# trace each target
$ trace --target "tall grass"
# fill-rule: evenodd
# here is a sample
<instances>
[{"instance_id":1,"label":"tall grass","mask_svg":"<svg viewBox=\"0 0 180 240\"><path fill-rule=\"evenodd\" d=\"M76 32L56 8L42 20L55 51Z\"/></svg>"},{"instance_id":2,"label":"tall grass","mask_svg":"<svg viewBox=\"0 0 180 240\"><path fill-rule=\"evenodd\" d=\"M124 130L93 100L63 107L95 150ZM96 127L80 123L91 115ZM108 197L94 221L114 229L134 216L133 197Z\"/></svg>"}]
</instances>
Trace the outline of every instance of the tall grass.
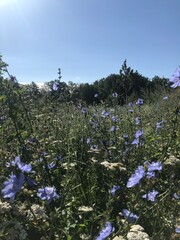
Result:
<instances>
[{"instance_id":1,"label":"tall grass","mask_svg":"<svg viewBox=\"0 0 180 240\"><path fill-rule=\"evenodd\" d=\"M116 104L116 99L112 97L112 108L103 103L97 106L86 106L82 103L74 105L70 103L62 103L58 100L50 100L48 93L38 98L30 96L16 83L11 79L5 79L1 77L0 84L1 88L0 105L0 167L1 171L0 182L1 193L0 198L0 239L31 239L65 239L69 240L88 239L112 239L119 235L124 239L129 239L128 234L133 225L140 225L149 236L149 239L176 239L180 237L178 230L180 223L180 184L179 174L180 166L180 158L179 91L172 91L165 100L163 93L155 103L138 105L135 102L128 106L121 107ZM149 177L149 169L153 165L159 164L162 169L151 171L154 176ZM128 188L127 183L138 176L136 184ZM157 195L150 199L148 194L152 191L156 191ZM141 166L141 178L137 173L138 166ZM19 180L22 175L24 177L22 181ZM103 228L107 235L103 235ZM12 173L16 178L12 179ZM139 122L135 121L138 116Z\"/></svg>"}]
</instances>

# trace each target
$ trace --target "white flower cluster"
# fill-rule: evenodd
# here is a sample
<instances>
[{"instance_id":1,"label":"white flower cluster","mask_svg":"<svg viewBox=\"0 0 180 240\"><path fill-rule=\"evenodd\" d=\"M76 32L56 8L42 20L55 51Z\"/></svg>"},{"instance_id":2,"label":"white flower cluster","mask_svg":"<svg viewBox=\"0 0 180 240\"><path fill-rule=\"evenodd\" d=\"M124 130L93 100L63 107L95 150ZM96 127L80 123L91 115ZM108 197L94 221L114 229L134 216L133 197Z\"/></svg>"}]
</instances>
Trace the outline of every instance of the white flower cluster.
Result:
<instances>
[{"instance_id":1,"label":"white flower cluster","mask_svg":"<svg viewBox=\"0 0 180 240\"><path fill-rule=\"evenodd\" d=\"M2 202L0 199L0 215L3 214L7 213L8 212L12 209L10 204L7 202Z\"/></svg>"},{"instance_id":2,"label":"white flower cluster","mask_svg":"<svg viewBox=\"0 0 180 240\"><path fill-rule=\"evenodd\" d=\"M32 221L37 219L46 220L47 218L47 214L46 216L44 207L37 204L33 204L31 207L31 209L27 210L27 216L28 220Z\"/></svg>"}]
</instances>

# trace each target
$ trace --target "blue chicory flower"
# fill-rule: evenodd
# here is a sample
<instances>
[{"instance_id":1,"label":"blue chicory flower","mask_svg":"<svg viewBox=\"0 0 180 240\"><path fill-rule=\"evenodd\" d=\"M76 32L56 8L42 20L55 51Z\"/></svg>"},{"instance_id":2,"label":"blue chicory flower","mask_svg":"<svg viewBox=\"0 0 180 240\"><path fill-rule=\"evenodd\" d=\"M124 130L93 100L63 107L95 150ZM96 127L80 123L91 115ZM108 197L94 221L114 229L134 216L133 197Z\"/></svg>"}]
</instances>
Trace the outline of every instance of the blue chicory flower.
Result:
<instances>
[{"instance_id":1,"label":"blue chicory flower","mask_svg":"<svg viewBox=\"0 0 180 240\"><path fill-rule=\"evenodd\" d=\"M16 193L20 191L24 181L24 174L22 173L21 172L18 178L15 174L11 174L9 180L4 182L4 184L3 182L4 187L1 191L3 195L3 198L9 198L11 202L14 200L15 196Z\"/></svg>"},{"instance_id":2,"label":"blue chicory flower","mask_svg":"<svg viewBox=\"0 0 180 240\"><path fill-rule=\"evenodd\" d=\"M117 99L118 95L117 92L113 92L115 93L112 93L112 97L116 97Z\"/></svg>"},{"instance_id":3,"label":"blue chicory flower","mask_svg":"<svg viewBox=\"0 0 180 240\"><path fill-rule=\"evenodd\" d=\"M59 197L59 195L57 195L56 190L54 187L44 187L46 188L42 188L38 189L38 191L37 196L43 200L47 200L45 201L49 204L52 200L53 199L58 199Z\"/></svg>"},{"instance_id":4,"label":"blue chicory flower","mask_svg":"<svg viewBox=\"0 0 180 240\"><path fill-rule=\"evenodd\" d=\"M180 200L180 194L175 193L174 192L173 197L178 200L179 198Z\"/></svg>"},{"instance_id":5,"label":"blue chicory flower","mask_svg":"<svg viewBox=\"0 0 180 240\"><path fill-rule=\"evenodd\" d=\"M132 109L128 110L130 113L133 113L134 111L135 110Z\"/></svg>"},{"instance_id":6,"label":"blue chicory flower","mask_svg":"<svg viewBox=\"0 0 180 240\"><path fill-rule=\"evenodd\" d=\"M87 114L87 110L84 106L81 111L82 113Z\"/></svg>"},{"instance_id":7,"label":"blue chicory flower","mask_svg":"<svg viewBox=\"0 0 180 240\"><path fill-rule=\"evenodd\" d=\"M139 105L143 105L144 101L143 99L138 98L137 103L136 101L136 105L141 106Z\"/></svg>"},{"instance_id":8,"label":"blue chicory flower","mask_svg":"<svg viewBox=\"0 0 180 240\"><path fill-rule=\"evenodd\" d=\"M111 190L112 197L113 196L115 196L116 191L121 188L119 187L121 186L115 185L114 185Z\"/></svg>"},{"instance_id":9,"label":"blue chicory flower","mask_svg":"<svg viewBox=\"0 0 180 240\"><path fill-rule=\"evenodd\" d=\"M53 169L56 165L54 162L52 162L47 165L47 166L49 170Z\"/></svg>"},{"instance_id":10,"label":"blue chicory flower","mask_svg":"<svg viewBox=\"0 0 180 240\"><path fill-rule=\"evenodd\" d=\"M137 125L139 125L141 120L141 118L139 116L135 118L136 124Z\"/></svg>"},{"instance_id":11,"label":"blue chicory flower","mask_svg":"<svg viewBox=\"0 0 180 240\"><path fill-rule=\"evenodd\" d=\"M156 127L155 132L156 130L156 133L159 128L163 128L164 120L161 121L156 123Z\"/></svg>"},{"instance_id":12,"label":"blue chicory flower","mask_svg":"<svg viewBox=\"0 0 180 240\"><path fill-rule=\"evenodd\" d=\"M56 91L57 91L59 87L59 83L56 81L54 81L53 86L53 90Z\"/></svg>"},{"instance_id":13,"label":"blue chicory flower","mask_svg":"<svg viewBox=\"0 0 180 240\"><path fill-rule=\"evenodd\" d=\"M137 220L139 217L135 214L126 209L123 209L122 213L125 218L127 218L127 220L130 224L131 223Z\"/></svg>"},{"instance_id":14,"label":"blue chicory flower","mask_svg":"<svg viewBox=\"0 0 180 240\"><path fill-rule=\"evenodd\" d=\"M180 227L176 227L175 230L176 233L180 234Z\"/></svg>"},{"instance_id":15,"label":"blue chicory flower","mask_svg":"<svg viewBox=\"0 0 180 240\"><path fill-rule=\"evenodd\" d=\"M172 88L176 88L176 87L180 86L180 67L178 67L175 72L169 80L170 82L174 82L173 83L171 86Z\"/></svg>"},{"instance_id":16,"label":"blue chicory flower","mask_svg":"<svg viewBox=\"0 0 180 240\"><path fill-rule=\"evenodd\" d=\"M146 176L146 177L150 179L150 178L155 177L155 172L153 171L147 171Z\"/></svg>"},{"instance_id":17,"label":"blue chicory flower","mask_svg":"<svg viewBox=\"0 0 180 240\"><path fill-rule=\"evenodd\" d=\"M89 144L91 143L91 139L89 138L87 138L86 143Z\"/></svg>"},{"instance_id":18,"label":"blue chicory flower","mask_svg":"<svg viewBox=\"0 0 180 240\"><path fill-rule=\"evenodd\" d=\"M98 97L98 93L94 94L94 97L97 98Z\"/></svg>"},{"instance_id":19,"label":"blue chicory flower","mask_svg":"<svg viewBox=\"0 0 180 240\"><path fill-rule=\"evenodd\" d=\"M132 143L132 145L138 145L139 143L139 138L135 139L134 139Z\"/></svg>"},{"instance_id":20,"label":"blue chicory flower","mask_svg":"<svg viewBox=\"0 0 180 240\"><path fill-rule=\"evenodd\" d=\"M143 131L144 133L143 129L139 130L138 130L135 135L135 137L136 139L140 137L141 135L142 137Z\"/></svg>"},{"instance_id":21,"label":"blue chicory flower","mask_svg":"<svg viewBox=\"0 0 180 240\"><path fill-rule=\"evenodd\" d=\"M142 198L145 198L150 201L154 202L155 200L156 195L158 194L158 191L157 191L154 190L150 191L146 194L143 195Z\"/></svg>"},{"instance_id":22,"label":"blue chicory flower","mask_svg":"<svg viewBox=\"0 0 180 240\"><path fill-rule=\"evenodd\" d=\"M103 110L101 114L101 117L105 118L106 117L110 115L110 112L109 112L105 110Z\"/></svg>"},{"instance_id":23,"label":"blue chicory flower","mask_svg":"<svg viewBox=\"0 0 180 240\"><path fill-rule=\"evenodd\" d=\"M161 162L157 161L158 162L153 162L148 165L148 171L156 171L154 170L161 171L162 170L162 166Z\"/></svg>"},{"instance_id":24,"label":"blue chicory flower","mask_svg":"<svg viewBox=\"0 0 180 240\"><path fill-rule=\"evenodd\" d=\"M164 96L163 99L163 100L167 100L168 98L168 96Z\"/></svg>"},{"instance_id":25,"label":"blue chicory flower","mask_svg":"<svg viewBox=\"0 0 180 240\"><path fill-rule=\"evenodd\" d=\"M99 235L96 239L97 240L103 240L107 238L112 232L114 232L115 229L114 228L110 222L106 222L105 225L105 226L102 230Z\"/></svg>"},{"instance_id":26,"label":"blue chicory flower","mask_svg":"<svg viewBox=\"0 0 180 240\"><path fill-rule=\"evenodd\" d=\"M18 156L16 157L15 158L15 159L11 161L11 165L14 166L18 165L16 164L20 162L20 157Z\"/></svg>"},{"instance_id":27,"label":"blue chicory flower","mask_svg":"<svg viewBox=\"0 0 180 240\"><path fill-rule=\"evenodd\" d=\"M26 164L22 162L18 162L17 165L19 169L23 172L29 173L30 171L31 173L32 168L31 164Z\"/></svg>"},{"instance_id":28,"label":"blue chicory flower","mask_svg":"<svg viewBox=\"0 0 180 240\"><path fill-rule=\"evenodd\" d=\"M143 177L145 174L144 167L142 166L137 166L139 167L135 170L135 174L132 174L127 183L127 187L130 188L134 186L139 183L139 182Z\"/></svg>"},{"instance_id":29,"label":"blue chicory flower","mask_svg":"<svg viewBox=\"0 0 180 240\"><path fill-rule=\"evenodd\" d=\"M112 126L109 131L111 132L115 131L115 126Z\"/></svg>"}]
</instances>

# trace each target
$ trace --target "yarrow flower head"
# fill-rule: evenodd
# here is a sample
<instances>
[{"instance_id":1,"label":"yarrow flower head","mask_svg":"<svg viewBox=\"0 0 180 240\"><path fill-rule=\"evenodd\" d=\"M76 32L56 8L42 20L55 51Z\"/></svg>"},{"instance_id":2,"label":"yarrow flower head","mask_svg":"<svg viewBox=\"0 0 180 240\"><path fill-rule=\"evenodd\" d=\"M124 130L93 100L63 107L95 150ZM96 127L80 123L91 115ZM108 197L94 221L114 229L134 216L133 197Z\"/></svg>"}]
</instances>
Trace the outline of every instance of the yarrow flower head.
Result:
<instances>
[{"instance_id":1,"label":"yarrow flower head","mask_svg":"<svg viewBox=\"0 0 180 240\"><path fill-rule=\"evenodd\" d=\"M127 218L128 222L131 223L137 220L139 217L135 214L126 209L123 209L122 213L125 218Z\"/></svg>"},{"instance_id":2,"label":"yarrow flower head","mask_svg":"<svg viewBox=\"0 0 180 240\"><path fill-rule=\"evenodd\" d=\"M17 175L11 174L9 180L4 182L3 185L4 185L4 189L2 189L3 198L9 198L11 202L12 201L13 201L15 197L15 194L20 191L24 181L24 174L22 173L20 173L19 177L15 176Z\"/></svg>"},{"instance_id":3,"label":"yarrow flower head","mask_svg":"<svg viewBox=\"0 0 180 240\"><path fill-rule=\"evenodd\" d=\"M169 80L170 82L174 82L173 83L171 86L172 88L176 88L176 87L180 86L180 67L178 67L175 72Z\"/></svg>"},{"instance_id":4,"label":"yarrow flower head","mask_svg":"<svg viewBox=\"0 0 180 240\"><path fill-rule=\"evenodd\" d=\"M114 232L115 229L114 228L110 222L106 222L105 225L105 226L102 230L99 235L96 239L97 240L103 240L107 238L112 232Z\"/></svg>"},{"instance_id":5,"label":"yarrow flower head","mask_svg":"<svg viewBox=\"0 0 180 240\"><path fill-rule=\"evenodd\" d=\"M145 198L150 201L154 202L155 200L155 198L158 193L158 191L152 190L153 191L149 191L148 194L145 194L141 197L144 198Z\"/></svg>"},{"instance_id":6,"label":"yarrow flower head","mask_svg":"<svg viewBox=\"0 0 180 240\"><path fill-rule=\"evenodd\" d=\"M144 167L142 166L138 166L137 170L135 170L135 174L132 174L127 183L127 187L130 188L134 186L139 183L139 182L143 177L145 174Z\"/></svg>"},{"instance_id":7,"label":"yarrow flower head","mask_svg":"<svg viewBox=\"0 0 180 240\"><path fill-rule=\"evenodd\" d=\"M42 188L38 189L38 191L37 196L43 200L47 200L45 201L49 204L52 200L53 199L58 199L59 197L59 195L57 195L56 190L54 187L44 187L46 188Z\"/></svg>"}]
</instances>

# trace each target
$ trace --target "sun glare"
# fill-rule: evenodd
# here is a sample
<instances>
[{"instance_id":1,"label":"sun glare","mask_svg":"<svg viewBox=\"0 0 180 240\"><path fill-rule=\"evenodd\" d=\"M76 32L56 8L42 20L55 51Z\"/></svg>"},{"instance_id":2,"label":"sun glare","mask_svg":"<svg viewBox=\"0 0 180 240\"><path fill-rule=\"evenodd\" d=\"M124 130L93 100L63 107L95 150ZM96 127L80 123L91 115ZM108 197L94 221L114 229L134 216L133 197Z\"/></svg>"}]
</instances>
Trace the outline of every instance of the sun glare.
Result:
<instances>
[{"instance_id":1,"label":"sun glare","mask_svg":"<svg viewBox=\"0 0 180 240\"><path fill-rule=\"evenodd\" d=\"M18 0L0 0L0 7L8 6L13 4L17 4L18 2Z\"/></svg>"}]
</instances>

